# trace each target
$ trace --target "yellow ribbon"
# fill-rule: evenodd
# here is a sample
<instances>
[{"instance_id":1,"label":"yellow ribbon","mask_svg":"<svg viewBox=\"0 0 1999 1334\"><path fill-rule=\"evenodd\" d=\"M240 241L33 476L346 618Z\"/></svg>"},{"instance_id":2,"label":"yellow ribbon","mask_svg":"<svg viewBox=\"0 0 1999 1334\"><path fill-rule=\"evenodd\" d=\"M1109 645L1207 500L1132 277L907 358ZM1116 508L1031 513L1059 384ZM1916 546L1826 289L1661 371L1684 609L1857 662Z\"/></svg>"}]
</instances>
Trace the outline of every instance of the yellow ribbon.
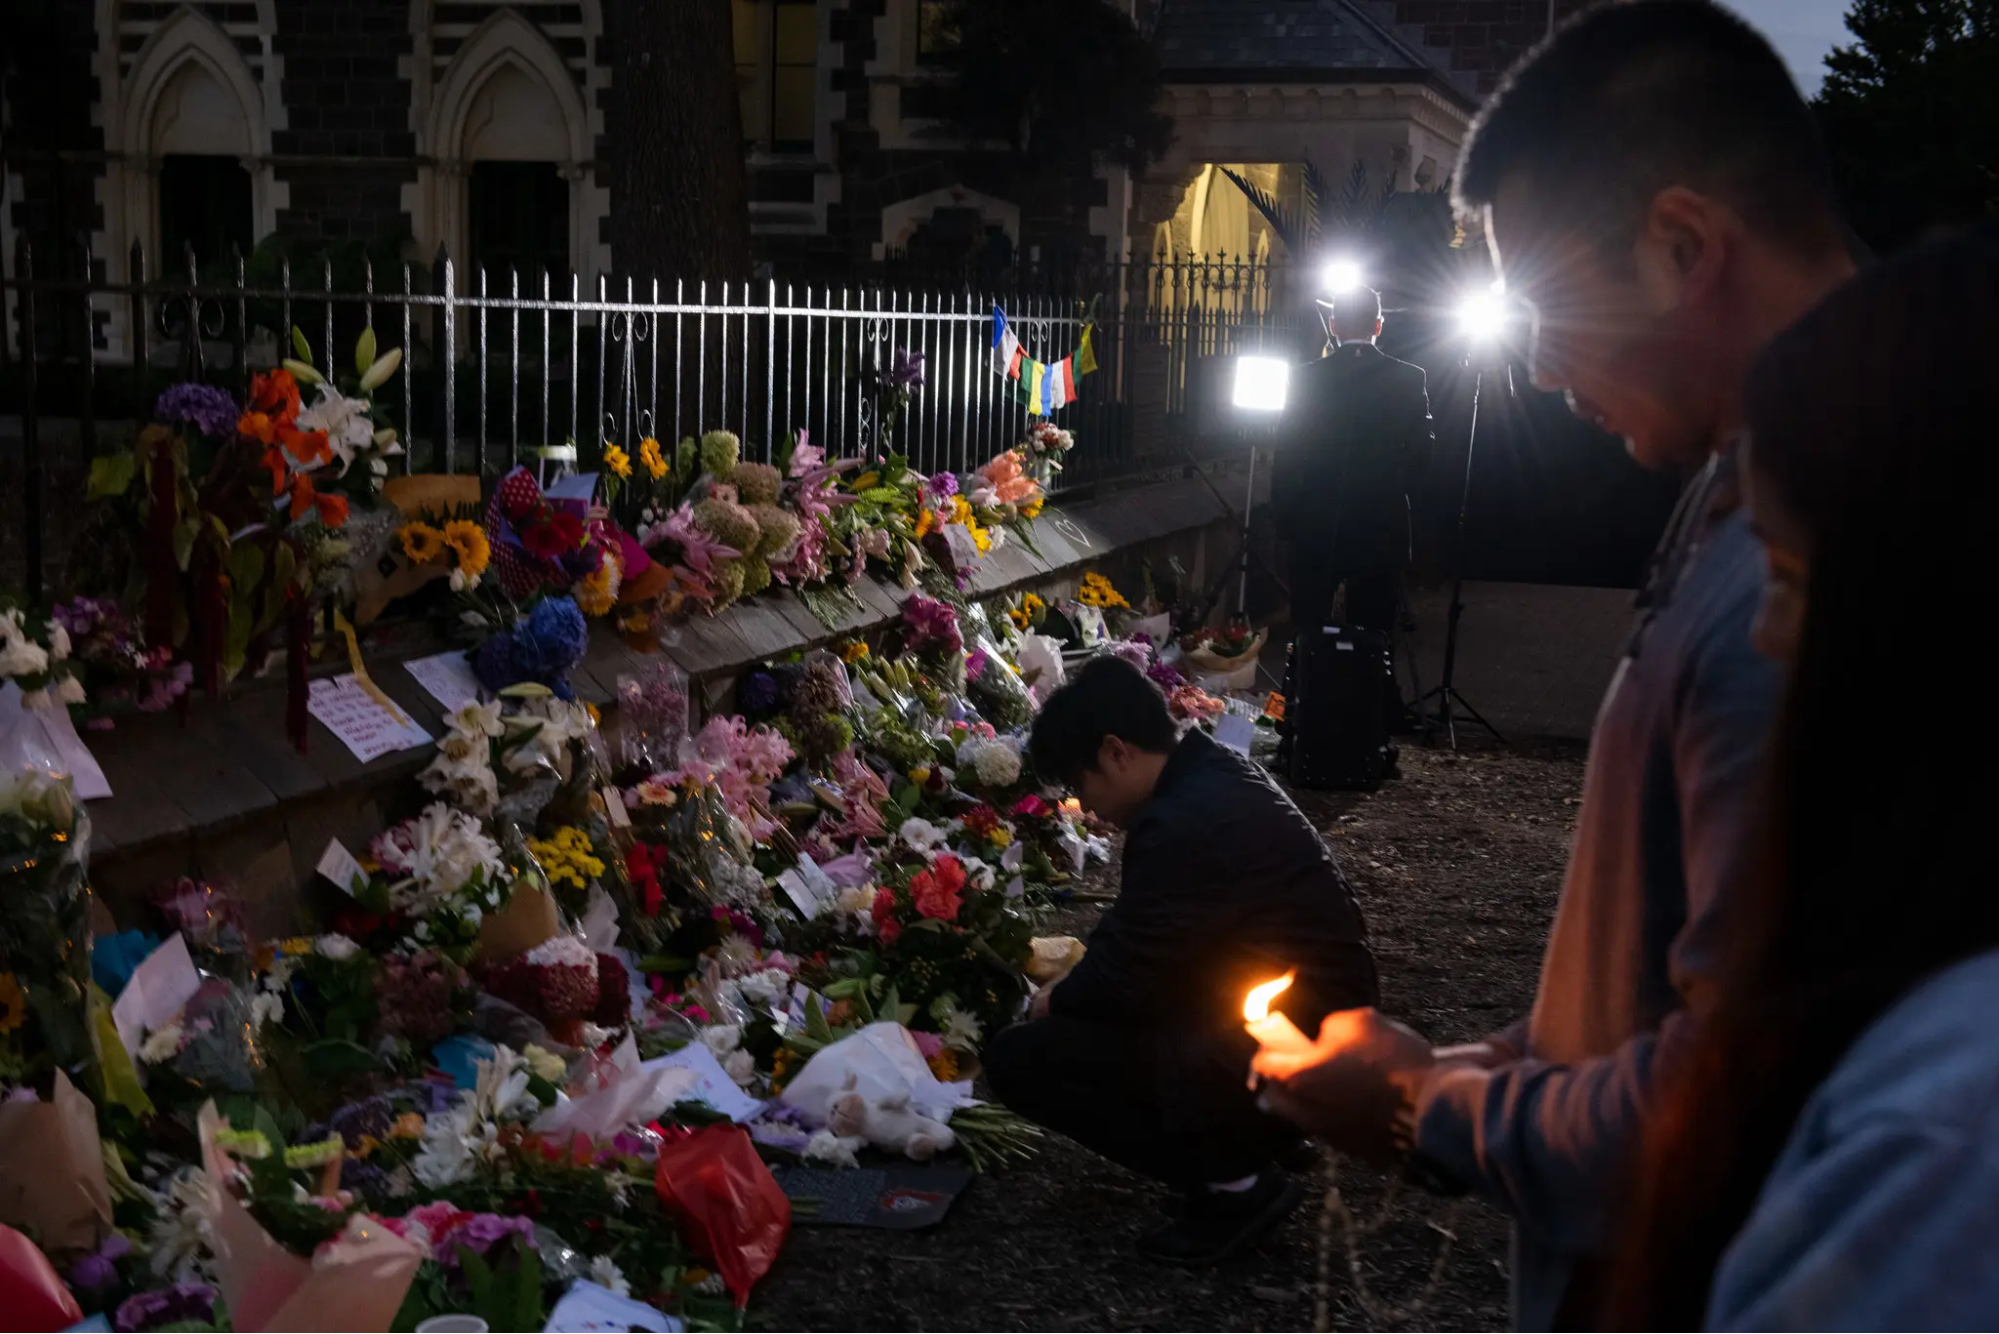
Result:
<instances>
[{"instance_id":1,"label":"yellow ribbon","mask_svg":"<svg viewBox=\"0 0 1999 1334\"><path fill-rule=\"evenodd\" d=\"M400 724L409 725L410 720L379 687L371 678L363 660L355 629L342 612L336 609L334 619L335 628L345 639L351 669L357 683L366 694Z\"/></svg>"}]
</instances>

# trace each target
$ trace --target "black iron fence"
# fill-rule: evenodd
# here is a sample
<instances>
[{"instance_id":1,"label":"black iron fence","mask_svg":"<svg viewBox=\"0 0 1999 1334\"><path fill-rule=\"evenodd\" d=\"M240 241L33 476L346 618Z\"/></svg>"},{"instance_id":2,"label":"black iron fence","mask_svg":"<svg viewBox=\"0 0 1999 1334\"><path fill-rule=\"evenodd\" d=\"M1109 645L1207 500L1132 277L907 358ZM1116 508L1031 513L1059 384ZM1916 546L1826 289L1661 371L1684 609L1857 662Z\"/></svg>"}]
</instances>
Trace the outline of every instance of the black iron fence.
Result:
<instances>
[{"instance_id":1,"label":"black iron fence","mask_svg":"<svg viewBox=\"0 0 1999 1334\"><path fill-rule=\"evenodd\" d=\"M603 446L727 427L744 437L747 457L769 458L774 443L802 430L834 456L902 453L925 471L969 469L1018 440L1031 420L1026 394L992 367L993 309L999 306L1034 358L1053 364L1078 353L1086 326L1097 370L1075 378L1076 400L1053 415L1080 443L1059 485L1072 488L1184 457L1203 364L1245 343L1289 336L1282 270L1260 262L1212 260L1010 271L985 289L854 284L702 283L566 278L460 266L446 254L387 275L364 266L359 283L337 291L331 262L251 280L241 254L204 268L190 252L176 274L154 274L137 244L119 280L81 245L50 258L22 243L0 278L6 333L0 340L0 486L7 538L0 542L0 584L37 593L55 564L91 458L123 448L167 384L195 378L244 394L254 372L294 353L290 330L300 329L323 370L346 362L363 327L375 329L380 348L405 348L404 372L377 397L396 412L410 470L496 474L573 440L580 469L601 461ZM903 413L882 417L875 379L905 353L923 357L924 384Z\"/></svg>"}]
</instances>

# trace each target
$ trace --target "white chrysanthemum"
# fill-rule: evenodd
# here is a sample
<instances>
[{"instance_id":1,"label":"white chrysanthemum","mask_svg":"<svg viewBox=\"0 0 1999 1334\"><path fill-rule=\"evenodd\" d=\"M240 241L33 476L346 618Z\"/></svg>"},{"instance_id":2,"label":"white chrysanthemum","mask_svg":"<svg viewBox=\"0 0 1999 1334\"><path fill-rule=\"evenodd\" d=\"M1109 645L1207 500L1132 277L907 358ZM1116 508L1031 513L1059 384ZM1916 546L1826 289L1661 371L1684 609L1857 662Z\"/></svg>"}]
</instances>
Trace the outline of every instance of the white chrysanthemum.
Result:
<instances>
[{"instance_id":1,"label":"white chrysanthemum","mask_svg":"<svg viewBox=\"0 0 1999 1334\"><path fill-rule=\"evenodd\" d=\"M585 967L595 971L598 956L578 937L564 934L553 937L527 952L525 958L528 963L540 967L564 966Z\"/></svg>"},{"instance_id":2,"label":"white chrysanthemum","mask_svg":"<svg viewBox=\"0 0 1999 1334\"><path fill-rule=\"evenodd\" d=\"M994 740L983 743L974 757L974 768L981 782L990 786L1001 787L1010 786L1019 779L1022 767L1019 753L1005 742Z\"/></svg>"},{"instance_id":3,"label":"white chrysanthemum","mask_svg":"<svg viewBox=\"0 0 1999 1334\"><path fill-rule=\"evenodd\" d=\"M550 1083L562 1083L567 1077L567 1065L561 1057L537 1045L530 1044L522 1051L522 1056L531 1074Z\"/></svg>"},{"instance_id":4,"label":"white chrysanthemum","mask_svg":"<svg viewBox=\"0 0 1999 1334\"><path fill-rule=\"evenodd\" d=\"M181 1023L177 1019L160 1028L151 1031L142 1043L138 1056L144 1062L156 1064L172 1060L179 1052L184 1034Z\"/></svg>"},{"instance_id":5,"label":"white chrysanthemum","mask_svg":"<svg viewBox=\"0 0 1999 1334\"><path fill-rule=\"evenodd\" d=\"M728 1024L719 1024L701 1028L700 1035L703 1044L718 1057L724 1057L740 1048L741 1030L740 1025Z\"/></svg>"},{"instance_id":6,"label":"white chrysanthemum","mask_svg":"<svg viewBox=\"0 0 1999 1334\"><path fill-rule=\"evenodd\" d=\"M756 1070L754 1058L750 1052L739 1048L728 1055L723 1062L724 1071L739 1086L747 1087L755 1078Z\"/></svg>"},{"instance_id":7,"label":"white chrysanthemum","mask_svg":"<svg viewBox=\"0 0 1999 1334\"><path fill-rule=\"evenodd\" d=\"M591 1259L585 1275L589 1280L624 1297L630 1297L630 1286L624 1274L610 1257L600 1255Z\"/></svg>"},{"instance_id":8,"label":"white chrysanthemum","mask_svg":"<svg viewBox=\"0 0 1999 1334\"><path fill-rule=\"evenodd\" d=\"M790 977L779 969L770 968L753 971L739 979L737 985L745 999L755 1005L769 1006L789 992Z\"/></svg>"},{"instance_id":9,"label":"white chrysanthemum","mask_svg":"<svg viewBox=\"0 0 1999 1334\"><path fill-rule=\"evenodd\" d=\"M261 992L252 998L250 1009L250 1016L253 1026L281 1023L283 1017L284 1007L281 996L267 992Z\"/></svg>"}]
</instances>

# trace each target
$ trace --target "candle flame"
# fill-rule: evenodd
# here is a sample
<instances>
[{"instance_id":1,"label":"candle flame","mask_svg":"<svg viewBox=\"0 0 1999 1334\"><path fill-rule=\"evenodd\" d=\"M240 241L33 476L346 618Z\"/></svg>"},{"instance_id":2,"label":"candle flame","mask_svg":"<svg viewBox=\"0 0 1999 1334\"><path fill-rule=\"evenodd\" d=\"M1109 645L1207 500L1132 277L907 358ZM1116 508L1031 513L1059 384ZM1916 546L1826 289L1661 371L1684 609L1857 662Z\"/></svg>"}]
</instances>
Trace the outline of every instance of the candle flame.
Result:
<instances>
[{"instance_id":1,"label":"candle flame","mask_svg":"<svg viewBox=\"0 0 1999 1334\"><path fill-rule=\"evenodd\" d=\"M1268 1017L1271 1001L1290 987L1295 979L1295 973L1288 973L1282 977L1255 987L1248 993L1243 1010L1245 1020L1252 1023L1259 1022Z\"/></svg>"}]
</instances>

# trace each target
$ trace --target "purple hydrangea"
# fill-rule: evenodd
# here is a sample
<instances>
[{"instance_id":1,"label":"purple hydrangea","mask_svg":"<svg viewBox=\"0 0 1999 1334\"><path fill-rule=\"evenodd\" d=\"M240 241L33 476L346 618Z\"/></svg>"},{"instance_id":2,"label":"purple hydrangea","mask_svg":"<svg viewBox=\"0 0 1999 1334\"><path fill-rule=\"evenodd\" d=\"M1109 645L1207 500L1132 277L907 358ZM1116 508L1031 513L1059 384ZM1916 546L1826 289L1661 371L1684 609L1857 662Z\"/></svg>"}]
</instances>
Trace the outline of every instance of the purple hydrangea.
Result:
<instances>
[{"instance_id":1,"label":"purple hydrangea","mask_svg":"<svg viewBox=\"0 0 1999 1334\"><path fill-rule=\"evenodd\" d=\"M150 1330L168 1325L188 1323L209 1324L214 1321L216 1292L210 1285L200 1283L177 1283L169 1288L136 1294L118 1306L113 1322L115 1330L122 1332Z\"/></svg>"},{"instance_id":2,"label":"purple hydrangea","mask_svg":"<svg viewBox=\"0 0 1999 1334\"><path fill-rule=\"evenodd\" d=\"M382 1139L387 1136L395 1115L387 1097L376 1095L361 1101L347 1104L334 1111L329 1120L328 1132L340 1135L350 1150L358 1148L364 1138Z\"/></svg>"},{"instance_id":3,"label":"purple hydrangea","mask_svg":"<svg viewBox=\"0 0 1999 1334\"><path fill-rule=\"evenodd\" d=\"M950 498L958 493L959 485L957 475L949 471L940 471L927 479L923 484L933 504Z\"/></svg>"},{"instance_id":4,"label":"purple hydrangea","mask_svg":"<svg viewBox=\"0 0 1999 1334\"><path fill-rule=\"evenodd\" d=\"M1154 661L1146 670L1147 676L1163 690L1169 691L1185 684L1185 678L1174 665L1161 661Z\"/></svg>"},{"instance_id":5,"label":"purple hydrangea","mask_svg":"<svg viewBox=\"0 0 1999 1334\"><path fill-rule=\"evenodd\" d=\"M774 675L767 671L757 670L747 675L738 684L738 704L741 711L750 715L761 714L777 706L780 690L779 683Z\"/></svg>"},{"instance_id":6,"label":"purple hydrangea","mask_svg":"<svg viewBox=\"0 0 1999 1334\"><path fill-rule=\"evenodd\" d=\"M220 436L233 429L239 417L239 410L233 399L223 390L197 383L186 382L172 385L161 394L155 405L155 416L163 421L193 424L204 436Z\"/></svg>"}]
</instances>

